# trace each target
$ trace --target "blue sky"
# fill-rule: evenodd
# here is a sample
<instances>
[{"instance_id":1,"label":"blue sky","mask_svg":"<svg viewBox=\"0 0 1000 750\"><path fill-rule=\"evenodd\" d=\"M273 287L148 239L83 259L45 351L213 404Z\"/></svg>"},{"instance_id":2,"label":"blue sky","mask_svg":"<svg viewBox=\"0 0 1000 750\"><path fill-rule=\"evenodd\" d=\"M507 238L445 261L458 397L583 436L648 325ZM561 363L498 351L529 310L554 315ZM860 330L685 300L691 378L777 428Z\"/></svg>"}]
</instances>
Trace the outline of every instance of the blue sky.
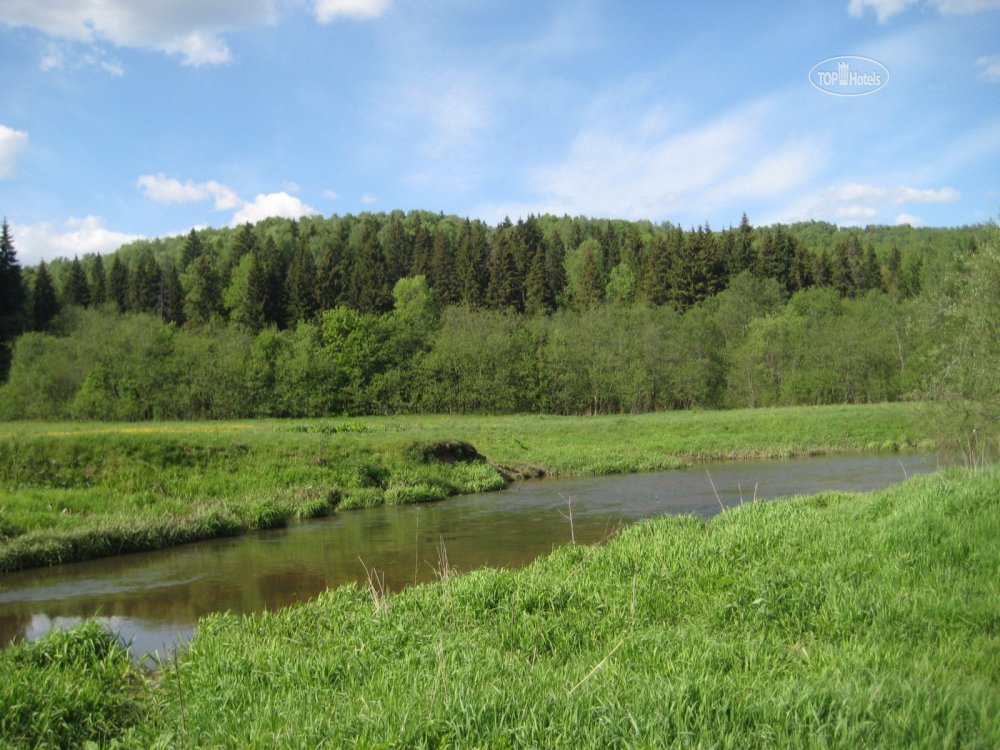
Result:
<instances>
[{"instance_id":1,"label":"blue sky","mask_svg":"<svg viewBox=\"0 0 1000 750\"><path fill-rule=\"evenodd\" d=\"M269 216L423 209L497 221L541 212L728 226L746 212L755 225L818 218L843 225L896 224L951 226L985 221L1000 211L1000 0L861 0L734 3L662 3L617 1L332 0L0 0L0 212L11 222L21 262L113 250L128 239L182 233L194 226L225 226ZM862 97L831 96L811 84L810 71L819 61L848 54L874 59L889 71L888 84Z\"/></svg>"}]
</instances>

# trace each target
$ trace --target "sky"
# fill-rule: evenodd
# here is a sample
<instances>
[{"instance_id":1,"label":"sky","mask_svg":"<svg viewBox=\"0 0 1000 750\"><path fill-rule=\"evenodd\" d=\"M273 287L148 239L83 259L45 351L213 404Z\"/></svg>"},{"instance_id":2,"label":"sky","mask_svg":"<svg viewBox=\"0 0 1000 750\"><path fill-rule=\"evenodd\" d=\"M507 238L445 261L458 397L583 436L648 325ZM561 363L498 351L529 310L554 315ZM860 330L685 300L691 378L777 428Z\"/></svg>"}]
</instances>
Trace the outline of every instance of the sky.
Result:
<instances>
[{"instance_id":1,"label":"sky","mask_svg":"<svg viewBox=\"0 0 1000 750\"><path fill-rule=\"evenodd\" d=\"M843 225L959 226L995 219L1000 211L1000 0L815 0L697 3L595 0L0 0L0 212L10 223L21 264L114 250L132 239L185 233L193 227L231 226L264 218L421 209L500 222L542 212L720 227L738 224L744 211L755 225L816 219ZM880 78L862 96L842 96L819 75L839 61Z\"/></svg>"}]
</instances>

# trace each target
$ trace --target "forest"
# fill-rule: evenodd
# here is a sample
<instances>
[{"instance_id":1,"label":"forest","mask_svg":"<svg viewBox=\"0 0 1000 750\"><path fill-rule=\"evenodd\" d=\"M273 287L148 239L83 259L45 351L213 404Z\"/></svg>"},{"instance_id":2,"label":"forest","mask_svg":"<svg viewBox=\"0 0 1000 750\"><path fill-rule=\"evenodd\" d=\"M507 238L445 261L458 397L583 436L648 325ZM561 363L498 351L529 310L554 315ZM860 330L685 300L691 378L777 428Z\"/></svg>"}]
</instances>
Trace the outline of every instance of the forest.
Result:
<instances>
[{"instance_id":1,"label":"forest","mask_svg":"<svg viewBox=\"0 0 1000 750\"><path fill-rule=\"evenodd\" d=\"M897 227L841 228L822 222L754 227L745 214L737 226L718 231L707 226L685 229L672 224L546 215L492 225L451 215L399 212L265 221L233 228L192 230L187 235L134 242L113 253L20 268L11 231L5 221L0 256L0 366L7 380L0 388L0 419L199 419L387 414L416 412L593 414L673 409L874 402L924 398L942 379L942 334L966 330L955 307L977 275L972 272L997 229L992 223L952 229Z\"/></svg>"}]
</instances>

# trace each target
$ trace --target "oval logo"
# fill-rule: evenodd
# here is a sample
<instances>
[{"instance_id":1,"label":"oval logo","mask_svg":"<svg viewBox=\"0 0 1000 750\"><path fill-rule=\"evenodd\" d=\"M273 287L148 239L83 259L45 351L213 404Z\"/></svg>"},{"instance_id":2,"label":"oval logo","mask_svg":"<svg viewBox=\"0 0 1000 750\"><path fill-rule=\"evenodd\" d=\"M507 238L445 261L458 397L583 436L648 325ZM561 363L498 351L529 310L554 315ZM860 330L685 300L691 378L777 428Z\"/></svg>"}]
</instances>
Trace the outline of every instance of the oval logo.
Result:
<instances>
[{"instance_id":1,"label":"oval logo","mask_svg":"<svg viewBox=\"0 0 1000 750\"><path fill-rule=\"evenodd\" d=\"M818 63L811 68L809 74L809 82L817 89L827 94L838 96L860 96L873 93L884 87L889 82L889 71L883 64L870 58L849 55L829 58Z\"/></svg>"}]
</instances>

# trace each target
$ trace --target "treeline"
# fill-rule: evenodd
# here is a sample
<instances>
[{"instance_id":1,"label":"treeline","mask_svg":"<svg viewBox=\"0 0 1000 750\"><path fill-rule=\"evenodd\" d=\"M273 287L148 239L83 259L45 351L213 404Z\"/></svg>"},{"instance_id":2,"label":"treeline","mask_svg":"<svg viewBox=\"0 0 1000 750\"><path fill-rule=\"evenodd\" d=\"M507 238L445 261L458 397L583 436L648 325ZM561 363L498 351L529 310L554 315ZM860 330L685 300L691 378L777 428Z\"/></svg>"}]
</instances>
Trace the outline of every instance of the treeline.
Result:
<instances>
[{"instance_id":1,"label":"treeline","mask_svg":"<svg viewBox=\"0 0 1000 750\"><path fill-rule=\"evenodd\" d=\"M19 307L9 305L6 330L18 334L8 383L0 389L0 418L208 418L442 411L596 413L698 407L878 401L907 397L920 381L929 332L919 324L921 302L962 259L974 255L987 227L927 231L898 228L846 231L821 223L754 228L744 216L739 226L715 233L705 226L684 231L674 225L544 216L496 226L431 213L398 213L290 221L274 219L232 230L206 230L125 247L106 260L100 256L18 269ZM822 250L812 250L800 237L823 235ZM5 247L14 247L5 226Z\"/></svg>"},{"instance_id":2,"label":"treeline","mask_svg":"<svg viewBox=\"0 0 1000 750\"><path fill-rule=\"evenodd\" d=\"M394 309L388 313L364 313L341 306L287 329L268 328L257 334L221 322L201 327L179 327L152 315L77 308L65 321L67 336L32 332L19 338L8 383L0 389L0 418L152 419L274 417L415 412L514 412L585 413L632 412L691 407L754 406L799 403L854 403L899 399L911 391L919 368L907 362L917 344L907 325L908 305L879 292L848 300L829 289L815 288L788 296L777 282L743 273L726 290L681 314L671 307L606 303L598 308L533 315L459 305L442 308L423 276L398 281L394 290Z\"/></svg>"}]
</instances>

